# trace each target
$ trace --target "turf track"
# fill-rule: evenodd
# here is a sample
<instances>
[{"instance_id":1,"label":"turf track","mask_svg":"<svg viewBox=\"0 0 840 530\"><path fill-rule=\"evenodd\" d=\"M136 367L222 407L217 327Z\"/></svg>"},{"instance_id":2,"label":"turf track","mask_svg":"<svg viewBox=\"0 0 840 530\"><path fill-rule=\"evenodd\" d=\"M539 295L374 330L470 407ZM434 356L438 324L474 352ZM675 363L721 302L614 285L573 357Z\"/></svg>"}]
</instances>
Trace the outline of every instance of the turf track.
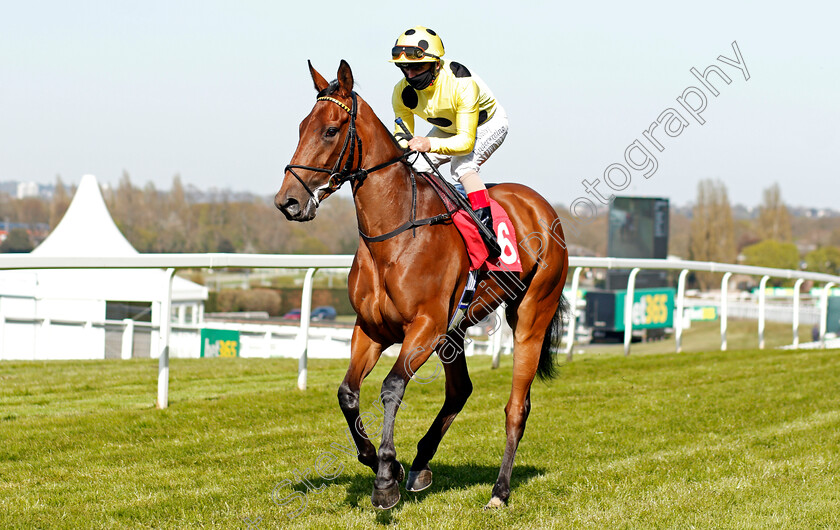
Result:
<instances>
[{"instance_id":1,"label":"turf track","mask_svg":"<svg viewBox=\"0 0 840 530\"><path fill-rule=\"evenodd\" d=\"M186 528L373 527L392 524L403 528L569 527L594 528L840 528L840 351L743 350L726 352L621 356L584 354L560 369L560 377L549 384L535 383L532 396L534 406L514 469L511 505L494 513L482 511L498 472L503 446L503 409L509 390L512 358L504 356L500 370L490 370L488 357L473 357L469 362L475 390L464 411L454 423L433 462L434 486L419 494L406 494L395 509L378 513L369 503L374 474L331 445L345 444L343 419L334 396L347 361L310 361L309 391L295 391L296 360L171 360L171 407L163 411L153 409L157 361L0 362L0 528ZM442 402L442 379L425 385L411 383L396 425L397 457L409 465L416 445ZM309 474L316 494L295 478L330 450L341 473L331 481ZM374 426L380 412L371 405L391 362L384 358L363 387L361 404ZM280 508L271 499L273 489L277 500L296 494L296 500ZM307 504L296 518L288 518L305 496Z\"/></svg>"}]
</instances>

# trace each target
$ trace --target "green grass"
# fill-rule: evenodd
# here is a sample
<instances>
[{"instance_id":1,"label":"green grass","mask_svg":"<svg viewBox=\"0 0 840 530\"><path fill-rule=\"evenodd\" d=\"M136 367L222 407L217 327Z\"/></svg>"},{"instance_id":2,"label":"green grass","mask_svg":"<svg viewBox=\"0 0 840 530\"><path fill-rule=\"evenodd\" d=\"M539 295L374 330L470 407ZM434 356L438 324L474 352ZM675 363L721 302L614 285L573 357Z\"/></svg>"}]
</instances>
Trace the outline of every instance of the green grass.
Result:
<instances>
[{"instance_id":1,"label":"green grass","mask_svg":"<svg viewBox=\"0 0 840 530\"><path fill-rule=\"evenodd\" d=\"M551 384L535 382L532 394L533 408L513 473L510 506L497 511L482 512L498 472L504 441L504 405L510 390L511 357L503 357L500 370L490 370L487 356L469 359L475 392L433 459L434 483L428 491L408 495L392 511L378 512L369 504L374 475L351 457L334 449L343 468L335 480L312 479L314 485L326 484L322 492L307 494L307 508L293 521L286 517L296 503L280 508L270 500L275 485L316 464L319 455L344 442L344 422L335 397L347 361L310 361L309 391L294 391L297 360L221 359L171 360L171 407L154 410L157 363L153 360L0 363L0 528L247 528L246 518L264 528L295 527L522 528L826 528L840 525L840 351L748 351L620 356L577 356ZM396 423L397 456L409 466L417 443L443 401L442 380L423 385L411 383ZM371 405L393 360L384 357L362 390L362 409L379 415ZM305 485L279 488L280 496L306 492Z\"/></svg>"}]
</instances>

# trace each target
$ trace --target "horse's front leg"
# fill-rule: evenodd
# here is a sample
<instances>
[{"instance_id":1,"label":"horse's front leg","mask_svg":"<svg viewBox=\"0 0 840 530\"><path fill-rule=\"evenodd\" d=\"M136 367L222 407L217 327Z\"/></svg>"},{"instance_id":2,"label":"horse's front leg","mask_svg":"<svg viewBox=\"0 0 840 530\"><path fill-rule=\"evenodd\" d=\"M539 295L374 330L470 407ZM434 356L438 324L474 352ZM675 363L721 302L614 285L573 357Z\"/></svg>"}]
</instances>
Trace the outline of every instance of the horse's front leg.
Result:
<instances>
[{"instance_id":1,"label":"horse's front leg","mask_svg":"<svg viewBox=\"0 0 840 530\"><path fill-rule=\"evenodd\" d=\"M419 492L430 486L432 482L432 472L429 466L430 461L436 452L444 435L455 418L464 406L472 391L472 385L468 372L466 360L464 354L464 337L462 332L454 332L447 335L447 342L438 349L438 355L443 363L446 376L445 387L445 399L441 409L425 436L419 441L417 454L410 469L406 486L407 491Z\"/></svg>"},{"instance_id":2,"label":"horse's front leg","mask_svg":"<svg viewBox=\"0 0 840 530\"><path fill-rule=\"evenodd\" d=\"M378 469L378 461L375 448L369 439L360 417L359 399L361 383L374 367L380 356L383 349L388 346L374 340L364 331L357 320L351 340L351 359L346 375L338 390L338 401L349 427L350 432L358 450L358 458L360 462L369 467L376 473Z\"/></svg>"},{"instance_id":3,"label":"horse's front leg","mask_svg":"<svg viewBox=\"0 0 840 530\"><path fill-rule=\"evenodd\" d=\"M402 403L407 383L415 373L429 357L434 350L436 341L443 329L432 319L424 317L415 321L406 334L400 354L394 366L383 382L380 398L383 408L382 436L378 454L379 463L372 496L372 502L375 507L388 510L399 502L400 498L399 484L404 477L404 469L397 460L394 442L394 429L396 414Z\"/></svg>"}]
</instances>

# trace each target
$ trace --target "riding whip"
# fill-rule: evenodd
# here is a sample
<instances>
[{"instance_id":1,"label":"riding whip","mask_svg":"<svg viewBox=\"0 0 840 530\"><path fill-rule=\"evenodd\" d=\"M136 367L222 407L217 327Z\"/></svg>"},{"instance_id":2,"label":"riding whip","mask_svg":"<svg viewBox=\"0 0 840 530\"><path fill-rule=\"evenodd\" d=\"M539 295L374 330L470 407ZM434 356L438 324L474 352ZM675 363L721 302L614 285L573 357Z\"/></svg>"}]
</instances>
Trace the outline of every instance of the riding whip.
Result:
<instances>
[{"instance_id":1,"label":"riding whip","mask_svg":"<svg viewBox=\"0 0 840 530\"><path fill-rule=\"evenodd\" d=\"M485 241L498 246L498 241L495 234L480 221L466 198L455 190L452 187L442 176L436 167L425 152L417 152L422 156L439 180L445 187L453 192L450 198L452 200L465 211L476 224L480 233ZM412 135L402 119L398 117L395 121L400 128L402 129L407 140L413 139Z\"/></svg>"}]
</instances>

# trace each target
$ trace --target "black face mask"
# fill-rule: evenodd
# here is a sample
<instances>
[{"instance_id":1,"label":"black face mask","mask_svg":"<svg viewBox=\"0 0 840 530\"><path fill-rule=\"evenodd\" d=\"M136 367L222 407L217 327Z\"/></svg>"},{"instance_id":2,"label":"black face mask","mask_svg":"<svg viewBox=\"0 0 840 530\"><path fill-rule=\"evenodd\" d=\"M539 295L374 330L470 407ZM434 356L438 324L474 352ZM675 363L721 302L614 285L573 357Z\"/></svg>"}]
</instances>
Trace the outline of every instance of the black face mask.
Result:
<instances>
[{"instance_id":1,"label":"black face mask","mask_svg":"<svg viewBox=\"0 0 840 530\"><path fill-rule=\"evenodd\" d=\"M434 82L435 78L436 69L433 65L433 67L422 73L412 78L405 77L410 86L416 90L422 90L430 86Z\"/></svg>"}]
</instances>

